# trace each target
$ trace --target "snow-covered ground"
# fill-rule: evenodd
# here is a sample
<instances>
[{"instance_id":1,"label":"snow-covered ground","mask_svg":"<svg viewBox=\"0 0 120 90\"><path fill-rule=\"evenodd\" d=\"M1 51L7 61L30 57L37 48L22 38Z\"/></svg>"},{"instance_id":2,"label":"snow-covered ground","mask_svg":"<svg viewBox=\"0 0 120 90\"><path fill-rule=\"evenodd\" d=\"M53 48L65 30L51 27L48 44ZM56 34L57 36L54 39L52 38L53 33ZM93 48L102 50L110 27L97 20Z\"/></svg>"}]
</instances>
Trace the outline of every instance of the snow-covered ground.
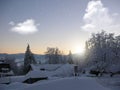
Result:
<instances>
[{"instance_id":1,"label":"snow-covered ground","mask_svg":"<svg viewBox=\"0 0 120 90\"><path fill-rule=\"evenodd\" d=\"M6 80L11 83L7 85L5 84L0 84L0 90L120 90L120 76L116 76L111 77L108 75L107 74L102 77L94 77L90 74L80 74L80 76L76 77L73 76L74 70L73 65L66 64L64 65L42 65L42 69L43 68L45 69L45 71L41 71L40 69L41 67L36 66L32 68L36 70L30 71L27 75L21 76L13 76L5 78L0 78L0 81L1 83ZM48 80L44 80L38 81L32 84L30 84L22 83L22 82L31 77L33 78L42 77L48 77Z\"/></svg>"},{"instance_id":2,"label":"snow-covered ground","mask_svg":"<svg viewBox=\"0 0 120 90\"><path fill-rule=\"evenodd\" d=\"M95 78L87 77L71 77L67 78L58 78L52 79L41 81L39 81L33 84L28 84L20 83L16 82L8 85L0 85L0 90L111 90L108 88L103 86L97 82Z\"/></svg>"},{"instance_id":3,"label":"snow-covered ground","mask_svg":"<svg viewBox=\"0 0 120 90\"><path fill-rule=\"evenodd\" d=\"M112 88L110 89L113 90L120 90L120 76L116 76L114 77L101 77L97 78L97 81L102 85L106 87Z\"/></svg>"}]
</instances>

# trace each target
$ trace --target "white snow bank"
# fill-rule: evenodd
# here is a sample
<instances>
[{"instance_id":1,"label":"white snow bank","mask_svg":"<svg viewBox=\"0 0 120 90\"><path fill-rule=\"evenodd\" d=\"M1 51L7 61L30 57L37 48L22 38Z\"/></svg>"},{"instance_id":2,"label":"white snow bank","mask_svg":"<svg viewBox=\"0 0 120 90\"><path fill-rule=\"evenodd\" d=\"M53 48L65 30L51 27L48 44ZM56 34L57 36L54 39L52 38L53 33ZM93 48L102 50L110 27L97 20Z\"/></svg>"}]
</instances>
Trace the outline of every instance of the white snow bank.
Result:
<instances>
[{"instance_id":1,"label":"white snow bank","mask_svg":"<svg viewBox=\"0 0 120 90\"><path fill-rule=\"evenodd\" d=\"M13 76L9 77L10 79L10 81L11 83L16 82L22 82L27 78L24 76Z\"/></svg>"},{"instance_id":2,"label":"white snow bank","mask_svg":"<svg viewBox=\"0 0 120 90\"><path fill-rule=\"evenodd\" d=\"M21 83L19 82L14 82L16 83L12 83L9 85L7 87L8 90L11 89L12 90L17 89L15 90L28 86L28 84Z\"/></svg>"},{"instance_id":3,"label":"white snow bank","mask_svg":"<svg viewBox=\"0 0 120 90\"><path fill-rule=\"evenodd\" d=\"M71 78L66 78L55 80L49 81L47 82L34 84L30 86L19 88L17 89L22 90L109 90L109 89L104 87L99 84L98 84L96 80L92 78L86 78L84 77L80 78L75 77Z\"/></svg>"},{"instance_id":4,"label":"white snow bank","mask_svg":"<svg viewBox=\"0 0 120 90\"><path fill-rule=\"evenodd\" d=\"M10 78L8 77L3 77L1 78L0 79L0 84L5 83L10 83Z\"/></svg>"},{"instance_id":5,"label":"white snow bank","mask_svg":"<svg viewBox=\"0 0 120 90\"><path fill-rule=\"evenodd\" d=\"M12 83L8 85L4 85L0 84L0 90L15 90L22 89L30 85L18 82L13 82L15 83Z\"/></svg>"},{"instance_id":6,"label":"white snow bank","mask_svg":"<svg viewBox=\"0 0 120 90\"><path fill-rule=\"evenodd\" d=\"M111 90L120 90L120 77L111 77L113 78L109 77L101 77L97 78L97 81L103 85L107 87L111 88Z\"/></svg>"}]
</instances>

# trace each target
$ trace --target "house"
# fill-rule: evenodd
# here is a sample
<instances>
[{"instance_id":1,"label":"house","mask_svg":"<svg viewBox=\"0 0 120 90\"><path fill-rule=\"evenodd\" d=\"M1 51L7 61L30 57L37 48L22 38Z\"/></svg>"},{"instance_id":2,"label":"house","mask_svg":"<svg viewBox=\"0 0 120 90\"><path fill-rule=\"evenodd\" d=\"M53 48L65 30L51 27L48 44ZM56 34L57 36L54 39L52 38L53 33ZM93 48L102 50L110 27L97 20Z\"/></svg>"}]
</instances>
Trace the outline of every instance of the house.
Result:
<instances>
[{"instance_id":1,"label":"house","mask_svg":"<svg viewBox=\"0 0 120 90\"><path fill-rule=\"evenodd\" d=\"M0 77L5 77L14 75L13 74L13 73L11 69L10 64L4 63L0 63Z\"/></svg>"},{"instance_id":2,"label":"house","mask_svg":"<svg viewBox=\"0 0 120 90\"><path fill-rule=\"evenodd\" d=\"M74 74L74 64L31 64L30 67L30 72L36 72L40 74L38 75L42 74L40 75L44 75L48 77L54 77L52 76L60 77L73 76Z\"/></svg>"},{"instance_id":3,"label":"house","mask_svg":"<svg viewBox=\"0 0 120 90\"><path fill-rule=\"evenodd\" d=\"M0 57L0 63L5 63L5 58L4 57Z\"/></svg>"},{"instance_id":4,"label":"house","mask_svg":"<svg viewBox=\"0 0 120 90\"><path fill-rule=\"evenodd\" d=\"M35 70L36 72L36 70L39 71L54 71L61 67L63 64L31 64L31 70Z\"/></svg>"}]
</instances>

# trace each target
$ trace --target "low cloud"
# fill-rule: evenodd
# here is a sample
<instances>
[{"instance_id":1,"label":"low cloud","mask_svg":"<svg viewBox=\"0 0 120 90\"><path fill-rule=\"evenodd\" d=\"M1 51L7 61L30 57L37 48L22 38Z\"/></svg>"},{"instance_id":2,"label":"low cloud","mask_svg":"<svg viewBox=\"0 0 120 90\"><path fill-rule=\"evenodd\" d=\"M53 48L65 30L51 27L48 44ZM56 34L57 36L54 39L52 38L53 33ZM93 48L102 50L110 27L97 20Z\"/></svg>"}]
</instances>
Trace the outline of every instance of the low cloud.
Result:
<instances>
[{"instance_id":1,"label":"low cloud","mask_svg":"<svg viewBox=\"0 0 120 90\"><path fill-rule=\"evenodd\" d=\"M83 19L84 25L80 28L82 28L82 30L90 32L98 32L102 30L104 30L108 32L118 33L119 32L120 34L120 29L119 31L120 25L120 19L117 18L120 18L119 14L117 13L112 13L112 14L110 13L108 8L104 7L103 2L102 4L101 0L93 0L89 2L88 3L85 14L84 13Z\"/></svg>"},{"instance_id":2,"label":"low cloud","mask_svg":"<svg viewBox=\"0 0 120 90\"><path fill-rule=\"evenodd\" d=\"M35 24L35 20L31 19L27 19L26 21L17 23L16 25L13 21L9 23L9 24L13 26L11 29L11 31L16 32L20 34L32 34L38 31L38 27L37 29L38 24Z\"/></svg>"}]
</instances>

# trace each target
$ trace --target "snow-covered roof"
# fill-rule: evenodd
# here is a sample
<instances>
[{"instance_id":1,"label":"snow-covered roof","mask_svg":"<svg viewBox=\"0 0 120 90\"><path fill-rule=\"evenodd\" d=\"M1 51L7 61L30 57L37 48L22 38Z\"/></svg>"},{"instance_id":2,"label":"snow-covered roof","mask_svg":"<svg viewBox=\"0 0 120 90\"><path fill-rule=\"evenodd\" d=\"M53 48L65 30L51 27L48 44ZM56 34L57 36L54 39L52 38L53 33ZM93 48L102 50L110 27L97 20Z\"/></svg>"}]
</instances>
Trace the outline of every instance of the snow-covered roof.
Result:
<instances>
[{"instance_id":1,"label":"snow-covered roof","mask_svg":"<svg viewBox=\"0 0 120 90\"><path fill-rule=\"evenodd\" d=\"M31 78L39 78L48 77L47 73L42 71L32 71L28 72L28 74L24 77Z\"/></svg>"},{"instance_id":2,"label":"snow-covered roof","mask_svg":"<svg viewBox=\"0 0 120 90\"><path fill-rule=\"evenodd\" d=\"M45 69L47 71L53 71L61 67L63 64L31 64L32 71L33 70L37 70L38 71L42 69Z\"/></svg>"},{"instance_id":3,"label":"snow-covered roof","mask_svg":"<svg viewBox=\"0 0 120 90\"><path fill-rule=\"evenodd\" d=\"M49 76L47 77L52 76L69 76L73 74L74 72L74 66L76 65L72 64L40 64L34 65L36 64L31 64L32 70L33 71L31 71L27 74L32 75L32 77ZM45 69L46 70L41 70L41 69ZM35 75L36 74L38 75Z\"/></svg>"}]
</instances>

